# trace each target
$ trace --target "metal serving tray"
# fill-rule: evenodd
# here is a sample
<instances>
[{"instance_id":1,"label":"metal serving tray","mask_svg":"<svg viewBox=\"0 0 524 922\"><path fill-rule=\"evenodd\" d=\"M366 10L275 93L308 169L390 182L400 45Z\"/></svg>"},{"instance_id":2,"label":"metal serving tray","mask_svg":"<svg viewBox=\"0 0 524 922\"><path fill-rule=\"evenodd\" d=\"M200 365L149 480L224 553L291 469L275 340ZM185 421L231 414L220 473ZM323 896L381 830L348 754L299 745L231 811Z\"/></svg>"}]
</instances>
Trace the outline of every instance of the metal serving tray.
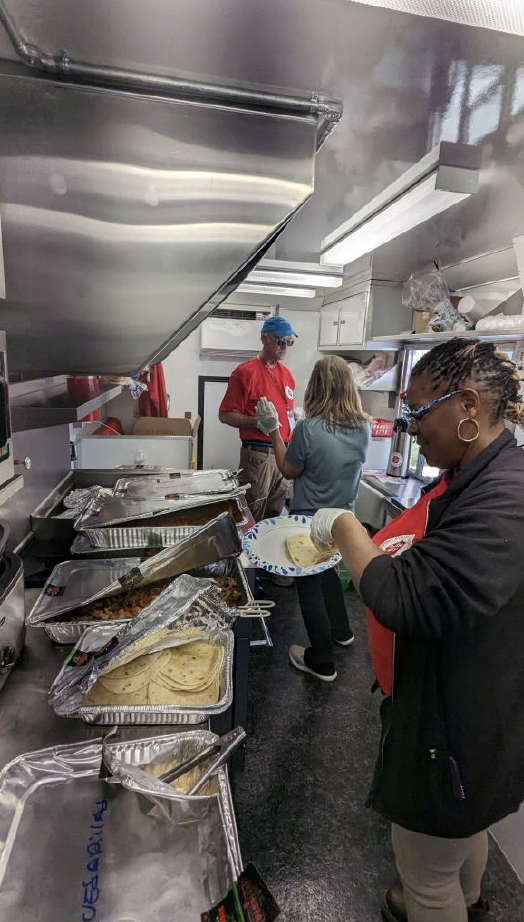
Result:
<instances>
[{"instance_id":1,"label":"metal serving tray","mask_svg":"<svg viewBox=\"0 0 524 922\"><path fill-rule=\"evenodd\" d=\"M184 519L191 519L197 510L210 506L208 523L224 512L231 513L240 527L247 524L249 520L246 514L245 496L228 497L217 501L215 497L196 502L192 499L175 502L163 501L159 510L158 501L138 502L116 500L103 506L98 515L88 515L88 509L75 523L75 528L80 531L84 531L92 546L106 548L172 546L179 540L178 529L195 523Z\"/></svg>"},{"instance_id":2,"label":"metal serving tray","mask_svg":"<svg viewBox=\"0 0 524 922\"><path fill-rule=\"evenodd\" d=\"M30 516L31 529L36 539L44 541L54 541L69 546L75 534L73 523L73 519L56 517L65 510L63 503L65 497L74 490L86 488L97 485L113 489L116 483L122 476L122 472L116 469L77 469L67 474L38 506ZM126 476L132 478L144 476L142 469L133 469L128 472Z\"/></svg>"},{"instance_id":3,"label":"metal serving tray","mask_svg":"<svg viewBox=\"0 0 524 922\"><path fill-rule=\"evenodd\" d=\"M153 905L155 922L200 922L201 915L224 896L243 867L231 794L226 769L217 771L218 795L187 797L139 770L154 761L172 756L178 764L215 741L215 735L206 731L194 730L123 742L105 743L105 760L113 772L110 781L99 778L103 752L102 739L52 747L18 756L0 773L0 898L3 922L18 922L38 918L39 922L72 919L94 922L103 919L133 920L150 918Z\"/></svg>"},{"instance_id":4,"label":"metal serving tray","mask_svg":"<svg viewBox=\"0 0 524 922\"><path fill-rule=\"evenodd\" d=\"M211 565L189 571L191 575L198 577L212 577L222 575L232 576L242 592L241 606L253 601L253 596L246 577L244 569L237 558L229 557ZM51 616L49 620L40 623L46 634L53 643L64 645L73 645L80 639L86 629L97 623L92 621L75 621L67 620L67 614L55 619ZM122 560L116 559L112 562L119 567L120 576L131 568L134 558L125 558ZM115 630L126 624L129 619L116 619L110 622L98 622L102 623L110 623L115 626ZM74 564L72 560L56 567L53 575L61 567ZM38 600L33 610L37 609ZM84 560L77 563L86 563Z\"/></svg>"},{"instance_id":5,"label":"metal serving tray","mask_svg":"<svg viewBox=\"0 0 524 922\"><path fill-rule=\"evenodd\" d=\"M213 716L224 712L231 706L233 699L233 678L234 636L232 631L224 631L209 638L209 642L223 645L225 653L220 682L220 698L216 705L202 706L198 709L163 705L121 706L81 706L74 716L81 717L84 723L102 725L194 725L203 723Z\"/></svg>"}]
</instances>

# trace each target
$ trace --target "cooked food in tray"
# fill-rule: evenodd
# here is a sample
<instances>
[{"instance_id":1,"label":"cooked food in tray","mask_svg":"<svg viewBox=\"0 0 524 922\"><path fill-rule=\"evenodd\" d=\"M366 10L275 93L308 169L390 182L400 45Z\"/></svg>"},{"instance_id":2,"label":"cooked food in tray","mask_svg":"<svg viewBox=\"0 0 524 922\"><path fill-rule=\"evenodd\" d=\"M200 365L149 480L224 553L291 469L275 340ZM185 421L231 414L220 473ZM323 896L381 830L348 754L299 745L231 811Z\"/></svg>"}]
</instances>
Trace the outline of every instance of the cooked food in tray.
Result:
<instances>
[{"instance_id":1,"label":"cooked food in tray","mask_svg":"<svg viewBox=\"0 0 524 922\"><path fill-rule=\"evenodd\" d=\"M220 700L220 683L225 654L223 646L211 643L208 639L197 639L153 653L138 656L130 662L120 666L99 677L84 698L84 706L173 705L185 707L214 705Z\"/></svg>"},{"instance_id":2,"label":"cooked food in tray","mask_svg":"<svg viewBox=\"0 0 524 922\"><path fill-rule=\"evenodd\" d=\"M167 578L152 584L127 590L117 595L99 599L84 606L73 617L73 621L99 621L127 619L137 616L145 608L172 582L174 578ZM242 592L235 579L229 576L213 577L219 586L222 598L229 607L237 607L242 601Z\"/></svg>"}]
</instances>

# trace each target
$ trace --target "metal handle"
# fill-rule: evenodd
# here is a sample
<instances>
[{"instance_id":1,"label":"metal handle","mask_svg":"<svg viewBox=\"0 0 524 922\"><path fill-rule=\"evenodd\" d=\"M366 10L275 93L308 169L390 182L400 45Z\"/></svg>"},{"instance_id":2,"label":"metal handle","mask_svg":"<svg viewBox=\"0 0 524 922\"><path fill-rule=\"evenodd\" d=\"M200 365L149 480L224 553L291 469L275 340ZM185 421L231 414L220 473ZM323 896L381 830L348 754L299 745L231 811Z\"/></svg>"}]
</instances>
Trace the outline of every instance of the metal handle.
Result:
<instances>
[{"instance_id":1,"label":"metal handle","mask_svg":"<svg viewBox=\"0 0 524 922\"><path fill-rule=\"evenodd\" d=\"M247 734L243 728L238 727L221 737L200 752L177 767L159 776L159 780L169 784L217 753L217 757L211 763L201 777L187 794L194 795L205 786L212 774L228 760L230 756L243 741Z\"/></svg>"}]
</instances>

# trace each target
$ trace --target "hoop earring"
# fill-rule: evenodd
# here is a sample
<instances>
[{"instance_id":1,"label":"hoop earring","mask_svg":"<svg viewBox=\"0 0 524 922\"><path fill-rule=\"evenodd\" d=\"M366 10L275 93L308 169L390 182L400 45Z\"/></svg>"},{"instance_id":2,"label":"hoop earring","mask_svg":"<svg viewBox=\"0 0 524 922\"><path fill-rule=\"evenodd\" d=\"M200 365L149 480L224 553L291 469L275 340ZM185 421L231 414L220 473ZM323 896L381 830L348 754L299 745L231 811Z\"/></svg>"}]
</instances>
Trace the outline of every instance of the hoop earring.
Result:
<instances>
[{"instance_id":1,"label":"hoop earring","mask_svg":"<svg viewBox=\"0 0 524 922\"><path fill-rule=\"evenodd\" d=\"M459 440L465 443L471 443L475 441L479 438L480 430L479 424L477 420L467 417L460 420L457 429L457 435ZM473 423L476 427L476 435L472 438L464 438L461 434L461 426L466 422Z\"/></svg>"}]
</instances>

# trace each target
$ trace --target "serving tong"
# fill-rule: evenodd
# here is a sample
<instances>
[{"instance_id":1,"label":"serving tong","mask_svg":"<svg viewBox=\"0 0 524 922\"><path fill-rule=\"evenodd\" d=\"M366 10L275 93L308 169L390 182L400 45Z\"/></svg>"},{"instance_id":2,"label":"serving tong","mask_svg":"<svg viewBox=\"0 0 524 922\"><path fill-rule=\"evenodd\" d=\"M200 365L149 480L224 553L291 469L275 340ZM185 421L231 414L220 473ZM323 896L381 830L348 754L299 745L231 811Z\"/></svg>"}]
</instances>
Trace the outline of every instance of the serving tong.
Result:
<instances>
[{"instance_id":1,"label":"serving tong","mask_svg":"<svg viewBox=\"0 0 524 922\"><path fill-rule=\"evenodd\" d=\"M170 784L177 779L213 756L212 760L204 773L188 792L188 796L194 796L205 786L215 772L226 762L247 736L246 732L241 726L222 736L194 756L185 761L175 768L159 776L159 780L165 783Z\"/></svg>"}]
</instances>

